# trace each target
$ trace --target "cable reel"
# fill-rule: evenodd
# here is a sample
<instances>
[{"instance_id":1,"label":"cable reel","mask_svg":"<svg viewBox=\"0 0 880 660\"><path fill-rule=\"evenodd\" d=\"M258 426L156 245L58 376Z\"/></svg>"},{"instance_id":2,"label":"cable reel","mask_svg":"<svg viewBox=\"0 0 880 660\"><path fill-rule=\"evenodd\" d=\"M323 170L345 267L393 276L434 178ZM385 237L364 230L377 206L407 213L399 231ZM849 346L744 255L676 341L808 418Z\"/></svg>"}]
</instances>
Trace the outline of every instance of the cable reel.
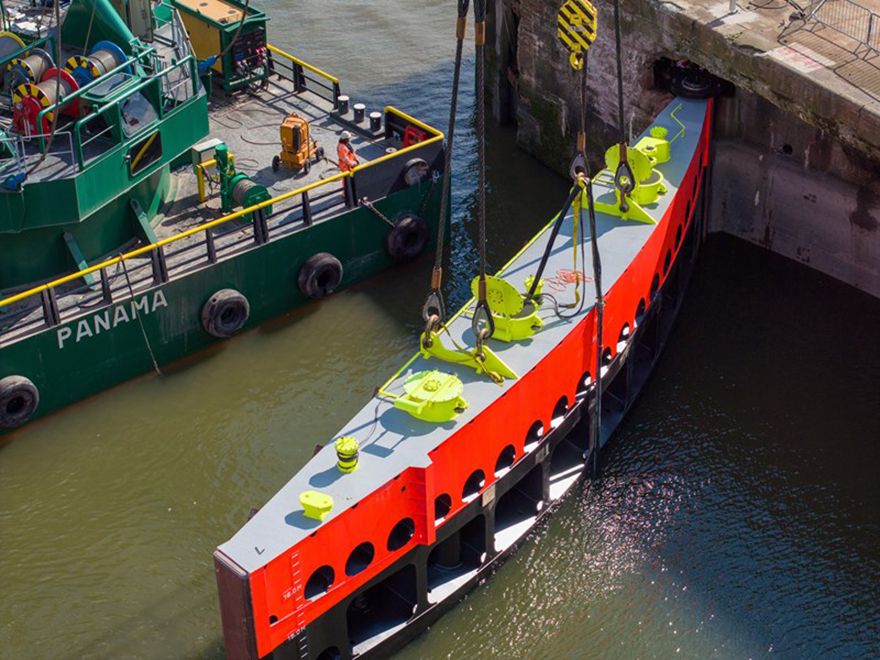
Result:
<instances>
[{"instance_id":1,"label":"cable reel","mask_svg":"<svg viewBox=\"0 0 880 660\"><path fill-rule=\"evenodd\" d=\"M80 86L84 86L115 69L127 61L127 57L120 47L112 42L104 40L95 44L88 56L76 55L69 58L64 67L77 81ZM131 69L130 65L120 71L123 73L131 74Z\"/></svg>"},{"instance_id":2,"label":"cable reel","mask_svg":"<svg viewBox=\"0 0 880 660\"><path fill-rule=\"evenodd\" d=\"M22 39L14 33L7 31L2 31L0 34L0 60L5 59L9 56L25 48L26 45Z\"/></svg>"},{"instance_id":3,"label":"cable reel","mask_svg":"<svg viewBox=\"0 0 880 660\"><path fill-rule=\"evenodd\" d=\"M12 93L13 109L13 124L18 132L28 134L49 133L54 117L54 111L45 113L42 119L42 126L37 126L40 112L60 102L79 89L79 85L68 71L52 67L44 75L40 84L26 83L18 85ZM75 116L79 110L78 98L62 108L62 114ZM56 99L56 89L60 97Z\"/></svg>"},{"instance_id":4,"label":"cable reel","mask_svg":"<svg viewBox=\"0 0 880 660\"><path fill-rule=\"evenodd\" d=\"M55 66L51 55L45 50L38 48L33 48L27 55L12 59L8 65L6 74L7 78L6 84L9 89L13 89L22 84L31 83L36 83L42 80L44 74Z\"/></svg>"}]
</instances>

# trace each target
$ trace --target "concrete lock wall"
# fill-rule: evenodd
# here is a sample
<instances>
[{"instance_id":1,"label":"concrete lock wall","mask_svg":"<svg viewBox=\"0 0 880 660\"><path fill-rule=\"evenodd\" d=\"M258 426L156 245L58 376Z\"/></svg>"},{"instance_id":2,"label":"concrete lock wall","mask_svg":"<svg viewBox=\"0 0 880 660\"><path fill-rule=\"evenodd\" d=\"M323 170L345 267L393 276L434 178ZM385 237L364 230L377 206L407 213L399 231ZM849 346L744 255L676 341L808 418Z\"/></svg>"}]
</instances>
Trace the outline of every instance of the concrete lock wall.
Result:
<instances>
[{"instance_id":1,"label":"concrete lock wall","mask_svg":"<svg viewBox=\"0 0 880 660\"><path fill-rule=\"evenodd\" d=\"M635 135L646 127L671 96L655 86L654 65L660 58L688 59L736 85L734 95L719 100L715 129L717 138L710 228L754 242L880 297L880 100L855 88L833 72L791 63L790 49L776 37L776 18L745 13L723 20L728 2L659 3L654 0L627 0L621 3L626 134ZM490 5L488 89L494 115L499 121L515 123L519 145L559 172L566 173L574 148L579 109L578 79L556 37L556 16L561 0L494 0ZM617 141L617 108L612 3L598 3L600 34L589 55L587 134L592 161L599 166L604 148Z\"/></svg>"}]
</instances>

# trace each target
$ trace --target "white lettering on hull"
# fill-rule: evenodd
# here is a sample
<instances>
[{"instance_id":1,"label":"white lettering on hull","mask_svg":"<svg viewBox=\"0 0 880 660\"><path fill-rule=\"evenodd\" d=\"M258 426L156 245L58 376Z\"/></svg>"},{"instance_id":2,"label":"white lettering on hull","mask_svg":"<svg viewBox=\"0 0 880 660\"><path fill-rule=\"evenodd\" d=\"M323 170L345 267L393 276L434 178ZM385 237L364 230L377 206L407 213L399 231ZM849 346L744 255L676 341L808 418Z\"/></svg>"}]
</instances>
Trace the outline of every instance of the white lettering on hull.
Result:
<instances>
[{"instance_id":1,"label":"white lettering on hull","mask_svg":"<svg viewBox=\"0 0 880 660\"><path fill-rule=\"evenodd\" d=\"M116 306L67 326L62 327L57 330L56 335L59 349L63 349L69 340L73 339L73 343L78 343L83 340L96 336L102 332L111 330L119 325L133 321L140 315L155 313L157 309L169 306L162 290L156 290L152 295L148 294L127 303Z\"/></svg>"}]
</instances>

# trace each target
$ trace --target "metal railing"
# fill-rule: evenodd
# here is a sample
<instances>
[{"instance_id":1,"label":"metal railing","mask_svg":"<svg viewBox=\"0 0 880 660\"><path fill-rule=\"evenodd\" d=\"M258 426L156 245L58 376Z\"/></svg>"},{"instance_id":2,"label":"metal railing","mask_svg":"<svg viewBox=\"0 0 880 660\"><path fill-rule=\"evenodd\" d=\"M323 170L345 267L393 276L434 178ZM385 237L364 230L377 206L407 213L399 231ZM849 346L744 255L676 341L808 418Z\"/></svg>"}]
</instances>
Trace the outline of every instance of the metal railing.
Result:
<instances>
[{"instance_id":1,"label":"metal railing","mask_svg":"<svg viewBox=\"0 0 880 660\"><path fill-rule=\"evenodd\" d=\"M275 73L291 81L296 92L300 92L308 90L333 104L334 109L338 107L338 98L341 92L339 79L332 75L268 43L267 48L270 53L279 56L271 59L270 69Z\"/></svg>"},{"instance_id":2,"label":"metal railing","mask_svg":"<svg viewBox=\"0 0 880 660\"><path fill-rule=\"evenodd\" d=\"M68 315L73 316L91 306L112 304L114 300L129 297L130 293L126 279L119 280L120 273L127 272L134 291L168 281L172 274L189 270L195 263L214 264L221 257L241 249L242 245L260 245L312 224L318 214L326 214L342 206L353 208L357 199L353 185L354 177L360 172L442 141L444 133L388 105L385 111L411 123L430 134L428 139L362 164L353 169L304 186L153 243L135 249L97 264L0 300L0 335L14 328L16 336L27 334L33 330L60 325ZM226 234L216 235L214 230L249 216L249 224L235 228L240 230L234 239L226 240ZM10 312L5 308L39 295L42 313L36 313L33 306ZM100 290L88 283L71 287L72 283L96 274L100 277ZM344 200L336 186L330 185L342 181L346 192ZM147 256L149 261L129 266L128 261ZM59 305L59 292L62 288L63 303Z\"/></svg>"},{"instance_id":3,"label":"metal railing","mask_svg":"<svg viewBox=\"0 0 880 660\"><path fill-rule=\"evenodd\" d=\"M851 40L856 43L850 49L855 55L866 54L880 54L880 14L852 0L820 0L806 10L804 20L807 25L814 24L830 29ZM846 46L838 43L837 45L846 48Z\"/></svg>"},{"instance_id":4,"label":"metal railing","mask_svg":"<svg viewBox=\"0 0 880 660\"><path fill-rule=\"evenodd\" d=\"M20 135L8 134L0 140L0 174L0 181L4 181L8 176L23 175L32 167L46 160L43 153L43 147L37 146L48 138L48 134ZM52 166L58 168L58 172L66 172L67 166L76 167L75 149L73 143L73 135L69 132L57 132L49 149L44 155L54 157ZM0 186L0 192L9 192L8 188ZM65 165L59 166L57 161L61 161ZM66 173L71 176L74 172Z\"/></svg>"}]
</instances>

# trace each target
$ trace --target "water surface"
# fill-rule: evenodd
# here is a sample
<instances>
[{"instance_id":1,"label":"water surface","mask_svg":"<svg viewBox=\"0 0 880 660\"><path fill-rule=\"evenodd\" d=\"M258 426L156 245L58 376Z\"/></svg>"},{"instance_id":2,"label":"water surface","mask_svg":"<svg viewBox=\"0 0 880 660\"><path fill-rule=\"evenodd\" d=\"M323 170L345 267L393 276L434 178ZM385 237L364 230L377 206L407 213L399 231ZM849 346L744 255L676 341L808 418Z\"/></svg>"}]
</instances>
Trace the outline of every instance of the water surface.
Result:
<instances>
[{"instance_id":1,"label":"water surface","mask_svg":"<svg viewBox=\"0 0 880 660\"><path fill-rule=\"evenodd\" d=\"M604 458L603 479L576 492L495 576L400 655L405 658L455 657L754 657L771 653L792 656L878 656L880 635L876 585L880 583L879 458L880 304L803 268L729 239L717 238L707 244L678 323L656 372ZM416 347L420 307L430 277L430 257L288 315L166 369L162 379L151 374L28 426L0 446L0 656L68 658L220 658L223 652L211 552L243 523L250 508L266 501L310 456L315 443L325 443ZM259 4L268 11L273 42L339 75L352 98L376 107L390 102L443 128L448 108L455 2L289 3L275 0ZM567 184L515 149L510 132L490 130L489 261L499 267L553 214ZM449 299L462 304L474 269L473 76L466 66L456 159Z\"/></svg>"}]
</instances>

